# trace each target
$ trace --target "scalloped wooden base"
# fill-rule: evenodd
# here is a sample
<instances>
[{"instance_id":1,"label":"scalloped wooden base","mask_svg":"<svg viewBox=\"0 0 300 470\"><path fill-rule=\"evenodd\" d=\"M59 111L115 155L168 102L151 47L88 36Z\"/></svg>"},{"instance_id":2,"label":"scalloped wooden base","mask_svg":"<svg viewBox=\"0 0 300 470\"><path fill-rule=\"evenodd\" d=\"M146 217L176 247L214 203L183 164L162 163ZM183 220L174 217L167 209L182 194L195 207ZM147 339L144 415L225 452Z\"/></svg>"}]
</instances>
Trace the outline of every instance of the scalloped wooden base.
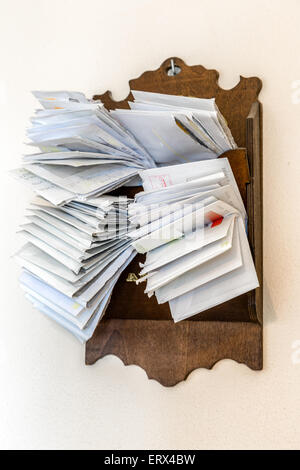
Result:
<instances>
[{"instance_id":1,"label":"scalloped wooden base","mask_svg":"<svg viewBox=\"0 0 300 470\"><path fill-rule=\"evenodd\" d=\"M226 358L248 365L252 370L260 370L262 366L262 328L259 324L239 322L185 321L176 324L171 320L158 321L154 320L134 320L112 319L103 321L88 345L87 364L93 364L101 357L111 354L118 356L125 365L137 364L145 370L149 379L155 379L164 386L173 386L185 379L195 369L202 367L210 369L220 360Z\"/></svg>"},{"instance_id":2,"label":"scalloped wooden base","mask_svg":"<svg viewBox=\"0 0 300 470\"><path fill-rule=\"evenodd\" d=\"M256 101L262 85L258 78L240 78L240 82L231 90L224 90L218 86L218 71L208 70L201 66L187 66L181 59L173 58L175 64L181 68L181 72L174 76L167 75L171 65L169 58L157 70L145 72L139 78L129 81L131 89L208 98L215 97L217 105L227 121L234 137L239 147L245 147L223 154L229 159L247 209L248 217L248 237L260 283L260 288L231 300L198 315L189 320L175 324L171 318L168 304L158 305L154 297L150 299L143 293L144 287L128 281L128 275L139 272L140 256L136 257L122 274L115 288L104 318L98 326L93 336L86 344L86 364L92 364L105 355L113 354L119 357L125 365L134 364L141 366L146 372L149 378L157 380L164 386L171 386L185 379L191 371L200 367L211 368L221 359L229 358L246 365L255 370L262 370L262 188L261 105ZM127 108L127 100L133 99L130 93L124 101L114 102L109 91L93 98L101 99L108 109ZM135 189L129 189L130 197Z\"/></svg>"}]
</instances>

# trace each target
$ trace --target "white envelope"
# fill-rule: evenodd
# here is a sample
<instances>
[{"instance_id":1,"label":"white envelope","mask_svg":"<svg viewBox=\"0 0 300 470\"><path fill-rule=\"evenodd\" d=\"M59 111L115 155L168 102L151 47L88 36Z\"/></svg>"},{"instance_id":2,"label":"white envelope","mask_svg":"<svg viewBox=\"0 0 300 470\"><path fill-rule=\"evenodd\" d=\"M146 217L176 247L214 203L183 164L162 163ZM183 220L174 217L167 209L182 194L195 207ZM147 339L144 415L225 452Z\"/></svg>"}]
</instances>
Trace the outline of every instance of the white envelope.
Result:
<instances>
[{"instance_id":1,"label":"white envelope","mask_svg":"<svg viewBox=\"0 0 300 470\"><path fill-rule=\"evenodd\" d=\"M163 303L184 294L189 291L240 267L242 264L242 260L237 228L232 220L227 236L223 239L208 245L197 251L180 258L169 265L164 266L157 275L150 277L147 283L146 293L155 292L159 304Z\"/></svg>"},{"instance_id":2,"label":"white envelope","mask_svg":"<svg viewBox=\"0 0 300 470\"><path fill-rule=\"evenodd\" d=\"M186 237L175 241L171 244L162 246L147 253L146 260L140 273L140 275L144 275L152 271L156 271L163 266L181 257L199 250L208 245L216 242L225 238L232 223L234 215L223 218L221 223L212 227L211 225L204 228L202 232L198 236Z\"/></svg>"},{"instance_id":3,"label":"white envelope","mask_svg":"<svg viewBox=\"0 0 300 470\"><path fill-rule=\"evenodd\" d=\"M172 316L175 322L182 320L202 312L212 307L220 304L258 287L259 285L249 246L242 219L238 216L237 225L240 242L243 263L241 267L230 272L188 292L187 293L172 300L169 303Z\"/></svg>"}]
</instances>

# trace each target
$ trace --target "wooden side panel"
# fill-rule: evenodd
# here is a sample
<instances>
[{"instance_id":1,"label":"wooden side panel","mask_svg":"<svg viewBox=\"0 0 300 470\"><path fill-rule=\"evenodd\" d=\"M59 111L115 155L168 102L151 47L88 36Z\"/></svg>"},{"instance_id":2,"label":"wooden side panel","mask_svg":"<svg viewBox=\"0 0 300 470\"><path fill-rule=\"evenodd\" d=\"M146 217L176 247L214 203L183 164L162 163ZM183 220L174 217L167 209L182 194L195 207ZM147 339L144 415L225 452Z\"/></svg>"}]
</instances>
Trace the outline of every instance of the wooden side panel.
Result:
<instances>
[{"instance_id":1,"label":"wooden side panel","mask_svg":"<svg viewBox=\"0 0 300 470\"><path fill-rule=\"evenodd\" d=\"M260 285L252 295L251 301L251 305L249 305L250 315L254 316L261 324L263 320L263 209L262 152L261 125L261 106L259 102L255 102L252 106L247 121L247 145L250 173L250 179L251 183L248 187L248 199L247 209L249 221L248 228L248 236L254 259L257 273Z\"/></svg>"}]
</instances>

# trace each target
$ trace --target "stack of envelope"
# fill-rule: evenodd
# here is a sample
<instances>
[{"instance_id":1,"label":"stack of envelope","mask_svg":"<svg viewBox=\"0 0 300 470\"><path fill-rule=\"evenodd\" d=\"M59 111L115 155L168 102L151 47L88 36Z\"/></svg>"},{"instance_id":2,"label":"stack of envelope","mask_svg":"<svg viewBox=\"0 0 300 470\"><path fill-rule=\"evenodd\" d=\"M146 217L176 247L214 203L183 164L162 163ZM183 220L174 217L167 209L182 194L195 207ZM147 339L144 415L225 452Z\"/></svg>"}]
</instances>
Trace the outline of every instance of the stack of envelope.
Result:
<instances>
[{"instance_id":1,"label":"stack of envelope","mask_svg":"<svg viewBox=\"0 0 300 470\"><path fill-rule=\"evenodd\" d=\"M224 118L219 111L214 99L202 99L136 91L132 92L134 101L128 103L130 109L107 111L100 101L88 100L83 93L60 91L56 92L33 92L41 106L31 119L31 125L27 132L33 152L23 157L22 167L12 171L13 176L29 186L36 194L20 232L27 242L15 256L22 269L20 283L28 298L40 311L53 319L75 335L82 342L89 339L104 314L119 276L138 252L147 254L141 273L142 279L147 281L146 294L155 294L159 303L169 302L174 320L178 321L255 287L257 282L245 232L246 213L228 161L216 158L227 150L237 147ZM107 194L122 186L137 186L143 182L144 192L138 193L133 201Z\"/></svg>"},{"instance_id":2,"label":"stack of envelope","mask_svg":"<svg viewBox=\"0 0 300 470\"><path fill-rule=\"evenodd\" d=\"M158 303L169 302L172 317L176 322L192 316L258 287L258 282L246 233L246 212L228 160L224 158L219 160L198 162L175 166L146 170L141 174L145 191L137 194L134 203L129 208L130 220L139 226L129 233L133 245L138 252L147 254L138 282L147 281L145 292L150 296L155 293Z\"/></svg>"},{"instance_id":3,"label":"stack of envelope","mask_svg":"<svg viewBox=\"0 0 300 470\"><path fill-rule=\"evenodd\" d=\"M31 127L26 131L30 141L29 145L39 151L23 157L23 167L11 171L12 175L29 185L39 195L56 205L63 204L77 198L84 200L109 192L125 184L134 184L139 170L154 167L155 163L147 152L137 141L104 107L100 101L90 101L82 93L66 92L33 92L43 108L37 110L31 121Z\"/></svg>"},{"instance_id":4,"label":"stack of envelope","mask_svg":"<svg viewBox=\"0 0 300 470\"><path fill-rule=\"evenodd\" d=\"M236 148L235 142L225 119L218 109L214 98L205 99L139 91L132 90L132 94L134 98L134 102L129 102L130 110L122 109L115 110L110 113L116 120L135 136L137 140L143 144L143 148L148 152L158 166L163 165L180 164L188 162L217 158L221 154L228 150Z\"/></svg>"},{"instance_id":5,"label":"stack of envelope","mask_svg":"<svg viewBox=\"0 0 300 470\"><path fill-rule=\"evenodd\" d=\"M103 196L85 203L74 201L61 207L55 207L37 196L30 207L27 222L20 227L20 233L27 242L14 257L23 269L20 278L20 283L28 298L40 311L53 319L72 333L81 341L85 342L91 337L109 302L112 291L121 273L137 253L130 245L130 240L127 235L128 229L127 207L130 200L121 197Z\"/></svg>"},{"instance_id":6,"label":"stack of envelope","mask_svg":"<svg viewBox=\"0 0 300 470\"><path fill-rule=\"evenodd\" d=\"M83 93L62 91L58 92L38 92L32 92L42 106L31 119L31 126L26 132L30 140L29 145L37 151L23 157L23 166L12 171L12 175L27 184L39 195L56 205L60 205L75 199L86 200L111 191L123 185L139 185L138 172L154 167L216 158L225 151L237 147L224 118L218 109L214 99L204 99L175 96L137 91L132 91L135 101L127 103L131 109L121 109L108 112L100 101L88 100Z\"/></svg>"}]
</instances>

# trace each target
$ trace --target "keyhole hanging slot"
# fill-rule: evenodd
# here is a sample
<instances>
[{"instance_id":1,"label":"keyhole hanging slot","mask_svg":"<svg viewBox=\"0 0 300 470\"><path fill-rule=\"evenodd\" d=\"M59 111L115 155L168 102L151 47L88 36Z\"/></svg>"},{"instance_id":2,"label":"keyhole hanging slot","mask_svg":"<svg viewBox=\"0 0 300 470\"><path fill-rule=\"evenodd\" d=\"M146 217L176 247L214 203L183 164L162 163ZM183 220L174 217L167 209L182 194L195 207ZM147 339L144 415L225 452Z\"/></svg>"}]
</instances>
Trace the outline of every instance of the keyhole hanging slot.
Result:
<instances>
[{"instance_id":1,"label":"keyhole hanging slot","mask_svg":"<svg viewBox=\"0 0 300 470\"><path fill-rule=\"evenodd\" d=\"M170 76L174 76L178 75L181 71L181 68L175 64L174 59L171 59L171 65L167 70L167 75Z\"/></svg>"}]
</instances>

